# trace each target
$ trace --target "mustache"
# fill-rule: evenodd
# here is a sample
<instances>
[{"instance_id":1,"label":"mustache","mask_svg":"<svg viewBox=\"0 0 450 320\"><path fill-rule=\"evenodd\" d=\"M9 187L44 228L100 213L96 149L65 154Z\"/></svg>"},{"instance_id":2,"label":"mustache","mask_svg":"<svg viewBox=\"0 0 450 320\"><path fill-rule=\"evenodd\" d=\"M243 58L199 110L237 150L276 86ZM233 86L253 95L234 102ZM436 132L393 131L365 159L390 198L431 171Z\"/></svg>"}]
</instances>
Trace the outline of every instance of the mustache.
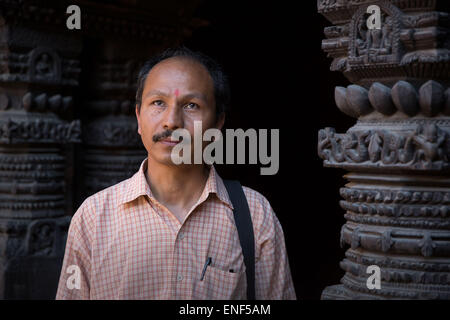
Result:
<instances>
[{"instance_id":1,"label":"mustache","mask_svg":"<svg viewBox=\"0 0 450 320\"><path fill-rule=\"evenodd\" d=\"M152 139L155 143L172 135L173 131L168 129L160 133L153 135Z\"/></svg>"}]
</instances>

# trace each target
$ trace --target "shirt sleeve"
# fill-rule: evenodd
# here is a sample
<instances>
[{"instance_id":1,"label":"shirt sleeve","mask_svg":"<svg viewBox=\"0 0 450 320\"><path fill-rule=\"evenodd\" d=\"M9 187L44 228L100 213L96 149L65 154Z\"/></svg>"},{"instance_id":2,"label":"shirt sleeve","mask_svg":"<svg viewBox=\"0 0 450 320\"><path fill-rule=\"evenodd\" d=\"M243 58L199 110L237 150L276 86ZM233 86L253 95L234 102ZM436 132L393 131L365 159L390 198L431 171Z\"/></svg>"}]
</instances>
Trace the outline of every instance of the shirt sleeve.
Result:
<instances>
[{"instance_id":1,"label":"shirt sleeve","mask_svg":"<svg viewBox=\"0 0 450 320\"><path fill-rule=\"evenodd\" d=\"M260 194L254 191L247 196L251 209L253 208L252 218L254 222L255 240L255 254L256 258L255 269L255 292L257 300L297 300L296 295L291 274L282 227L275 213L266 198Z\"/></svg>"},{"instance_id":2,"label":"shirt sleeve","mask_svg":"<svg viewBox=\"0 0 450 320\"><path fill-rule=\"evenodd\" d=\"M91 259L91 249L93 225L87 203L88 198L80 207L74 215L72 219L69 227L63 263L60 276L56 297L57 300L86 300L90 298L90 287Z\"/></svg>"}]
</instances>

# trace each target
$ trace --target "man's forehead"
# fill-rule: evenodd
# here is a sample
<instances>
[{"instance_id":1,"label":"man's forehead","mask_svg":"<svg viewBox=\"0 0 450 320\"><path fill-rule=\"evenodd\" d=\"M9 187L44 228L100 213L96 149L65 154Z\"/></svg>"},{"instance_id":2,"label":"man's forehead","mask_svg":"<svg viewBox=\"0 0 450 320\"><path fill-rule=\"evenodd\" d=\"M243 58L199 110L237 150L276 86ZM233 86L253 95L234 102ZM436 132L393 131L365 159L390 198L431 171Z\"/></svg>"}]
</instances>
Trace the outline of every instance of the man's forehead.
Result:
<instances>
[{"instance_id":1,"label":"man's forehead","mask_svg":"<svg viewBox=\"0 0 450 320\"><path fill-rule=\"evenodd\" d=\"M182 89L197 90L201 90L201 91L213 89L213 81L207 69L199 62L192 59L175 57L173 58L165 59L154 66L150 71L145 82L145 91L153 89L163 89L166 91L170 90L172 94L179 95Z\"/></svg>"},{"instance_id":2,"label":"man's forehead","mask_svg":"<svg viewBox=\"0 0 450 320\"><path fill-rule=\"evenodd\" d=\"M179 96L192 98L196 98L202 100L207 101L208 97L208 95L196 90L194 90L180 91L178 88L172 89L161 90L152 88L147 91L146 91L143 99L146 99L147 97L156 96L163 96L161 97L174 95L178 98Z\"/></svg>"},{"instance_id":3,"label":"man's forehead","mask_svg":"<svg viewBox=\"0 0 450 320\"><path fill-rule=\"evenodd\" d=\"M172 57L163 60L159 62L150 70L149 75L163 75L169 73L176 73L189 75L194 76L198 75L203 77L205 73L209 75L209 73L205 66L200 62L188 57Z\"/></svg>"}]
</instances>

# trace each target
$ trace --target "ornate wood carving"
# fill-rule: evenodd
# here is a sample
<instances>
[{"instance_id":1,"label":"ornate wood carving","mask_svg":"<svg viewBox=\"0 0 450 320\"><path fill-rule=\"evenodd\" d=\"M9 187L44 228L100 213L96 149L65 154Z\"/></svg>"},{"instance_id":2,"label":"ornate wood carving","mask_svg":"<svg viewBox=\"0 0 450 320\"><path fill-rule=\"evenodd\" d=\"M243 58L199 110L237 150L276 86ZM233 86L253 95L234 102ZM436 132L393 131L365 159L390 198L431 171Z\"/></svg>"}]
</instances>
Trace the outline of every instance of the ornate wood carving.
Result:
<instances>
[{"instance_id":1,"label":"ornate wood carving","mask_svg":"<svg viewBox=\"0 0 450 320\"><path fill-rule=\"evenodd\" d=\"M343 72L353 84L347 87L337 87L335 91L335 103L342 112L357 119L356 124L343 134L336 133L333 128L321 129L318 135L318 154L324 161L324 166L342 168L351 171L344 176L349 182L341 191L342 200L340 204L345 211L346 224L341 229L341 246L348 246L345 259L339 264L345 272L340 285L328 286L322 293L322 299L450 299L450 128L449 51L448 42L450 37L448 4L439 0L408 1L318 0L318 10L336 26L326 28L322 47L333 59L331 70ZM365 23L367 7L374 4L381 8L381 29L368 30ZM381 289L369 289L366 283L369 276L366 271L371 264L381 268Z\"/></svg>"}]
</instances>

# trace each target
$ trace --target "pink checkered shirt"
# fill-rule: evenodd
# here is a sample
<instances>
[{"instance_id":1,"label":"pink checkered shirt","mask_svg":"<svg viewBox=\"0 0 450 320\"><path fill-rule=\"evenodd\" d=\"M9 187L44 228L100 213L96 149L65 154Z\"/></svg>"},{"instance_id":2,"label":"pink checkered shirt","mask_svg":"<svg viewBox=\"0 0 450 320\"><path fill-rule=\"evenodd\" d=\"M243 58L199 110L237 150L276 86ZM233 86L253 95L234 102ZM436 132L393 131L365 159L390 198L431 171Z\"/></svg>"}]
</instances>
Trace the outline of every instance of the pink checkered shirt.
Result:
<instances>
[{"instance_id":1,"label":"pink checkered shirt","mask_svg":"<svg viewBox=\"0 0 450 320\"><path fill-rule=\"evenodd\" d=\"M233 208L222 180L212 165L203 192L182 223L153 197L145 177L147 162L146 158L134 176L95 194L86 199L74 215L70 225L56 299L226 299L246 299L246 277L243 256L233 214ZM255 257L256 299L296 299L281 225L267 199L259 193L244 186L252 218L255 238ZM207 267L203 280L199 280L207 257L212 257L212 263ZM68 285L74 283L78 274L79 288ZM73 264L78 267L79 272L70 268Z\"/></svg>"}]
</instances>

